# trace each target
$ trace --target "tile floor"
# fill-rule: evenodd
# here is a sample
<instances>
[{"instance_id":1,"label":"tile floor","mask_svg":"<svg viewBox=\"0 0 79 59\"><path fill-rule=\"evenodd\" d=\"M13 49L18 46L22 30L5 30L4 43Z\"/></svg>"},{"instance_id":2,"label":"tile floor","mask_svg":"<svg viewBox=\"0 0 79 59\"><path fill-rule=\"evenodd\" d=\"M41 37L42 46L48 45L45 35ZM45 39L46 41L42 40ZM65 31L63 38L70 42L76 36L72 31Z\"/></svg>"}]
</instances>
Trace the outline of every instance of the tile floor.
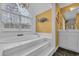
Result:
<instances>
[{"instance_id":1,"label":"tile floor","mask_svg":"<svg viewBox=\"0 0 79 59\"><path fill-rule=\"evenodd\" d=\"M54 54L53 56L79 56L79 53L78 53L71 51L61 48L58 48L58 49Z\"/></svg>"}]
</instances>

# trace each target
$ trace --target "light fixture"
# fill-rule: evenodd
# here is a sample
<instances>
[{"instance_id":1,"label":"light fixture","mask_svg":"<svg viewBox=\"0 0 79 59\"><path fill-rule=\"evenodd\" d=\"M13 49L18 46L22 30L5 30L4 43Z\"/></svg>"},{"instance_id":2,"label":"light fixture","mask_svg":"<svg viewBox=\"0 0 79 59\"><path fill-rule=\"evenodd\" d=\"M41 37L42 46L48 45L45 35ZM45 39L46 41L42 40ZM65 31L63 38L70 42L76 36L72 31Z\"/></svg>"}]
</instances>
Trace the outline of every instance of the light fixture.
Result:
<instances>
[{"instance_id":1,"label":"light fixture","mask_svg":"<svg viewBox=\"0 0 79 59\"><path fill-rule=\"evenodd\" d=\"M70 11L72 11L76 8L70 8Z\"/></svg>"},{"instance_id":2,"label":"light fixture","mask_svg":"<svg viewBox=\"0 0 79 59\"><path fill-rule=\"evenodd\" d=\"M79 9L79 7L73 7L75 8L70 8L70 12L71 11L78 9Z\"/></svg>"}]
</instances>

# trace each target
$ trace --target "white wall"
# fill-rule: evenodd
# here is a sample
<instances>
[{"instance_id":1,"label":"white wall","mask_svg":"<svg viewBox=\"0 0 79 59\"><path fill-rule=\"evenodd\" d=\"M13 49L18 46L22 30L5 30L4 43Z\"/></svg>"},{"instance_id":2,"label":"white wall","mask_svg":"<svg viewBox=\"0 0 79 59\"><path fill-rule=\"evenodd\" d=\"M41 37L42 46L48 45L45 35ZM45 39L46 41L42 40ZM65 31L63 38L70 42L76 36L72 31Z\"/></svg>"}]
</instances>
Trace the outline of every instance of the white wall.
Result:
<instances>
[{"instance_id":1,"label":"white wall","mask_svg":"<svg viewBox=\"0 0 79 59\"><path fill-rule=\"evenodd\" d=\"M77 30L62 30L64 31L60 31L59 34L59 46L66 49L74 51L74 52L78 52L79 54L79 31Z\"/></svg>"},{"instance_id":2,"label":"white wall","mask_svg":"<svg viewBox=\"0 0 79 59\"><path fill-rule=\"evenodd\" d=\"M42 12L51 8L52 7L50 3L31 3L29 9L30 13L34 16Z\"/></svg>"}]
</instances>

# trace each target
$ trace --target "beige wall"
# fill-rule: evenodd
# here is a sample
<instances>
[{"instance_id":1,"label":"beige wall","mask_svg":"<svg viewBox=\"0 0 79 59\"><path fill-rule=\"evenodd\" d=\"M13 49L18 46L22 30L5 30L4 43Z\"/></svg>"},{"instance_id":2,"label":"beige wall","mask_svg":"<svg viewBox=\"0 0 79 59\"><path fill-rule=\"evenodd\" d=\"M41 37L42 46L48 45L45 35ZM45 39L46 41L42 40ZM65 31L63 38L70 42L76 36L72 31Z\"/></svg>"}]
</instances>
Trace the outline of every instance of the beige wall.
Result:
<instances>
[{"instance_id":1,"label":"beige wall","mask_svg":"<svg viewBox=\"0 0 79 59\"><path fill-rule=\"evenodd\" d=\"M50 9L42 13L37 15L36 18L36 32L45 33L51 33L52 27L52 25L51 18L52 20L51 15L52 11L51 13L52 9ZM43 17L46 17L47 19L47 21L46 22L42 22L38 21Z\"/></svg>"},{"instance_id":2,"label":"beige wall","mask_svg":"<svg viewBox=\"0 0 79 59\"><path fill-rule=\"evenodd\" d=\"M35 18L36 20L36 15L41 13L51 8L52 8L52 4L48 3L30 3L29 5L29 9L28 9L33 18L33 21L32 21L34 25L36 25L36 21ZM34 32L36 32L36 26L33 27Z\"/></svg>"}]
</instances>

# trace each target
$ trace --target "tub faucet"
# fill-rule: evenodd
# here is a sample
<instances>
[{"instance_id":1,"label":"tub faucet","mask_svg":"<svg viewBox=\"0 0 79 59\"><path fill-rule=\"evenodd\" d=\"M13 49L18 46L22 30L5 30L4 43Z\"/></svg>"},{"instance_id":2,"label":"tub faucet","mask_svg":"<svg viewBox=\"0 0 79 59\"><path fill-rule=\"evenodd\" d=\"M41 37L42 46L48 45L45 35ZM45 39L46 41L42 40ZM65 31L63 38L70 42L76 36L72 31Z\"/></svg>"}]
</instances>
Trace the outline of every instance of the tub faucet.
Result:
<instances>
[{"instance_id":1,"label":"tub faucet","mask_svg":"<svg viewBox=\"0 0 79 59\"><path fill-rule=\"evenodd\" d=\"M23 34L17 34L17 36L23 36Z\"/></svg>"}]
</instances>

